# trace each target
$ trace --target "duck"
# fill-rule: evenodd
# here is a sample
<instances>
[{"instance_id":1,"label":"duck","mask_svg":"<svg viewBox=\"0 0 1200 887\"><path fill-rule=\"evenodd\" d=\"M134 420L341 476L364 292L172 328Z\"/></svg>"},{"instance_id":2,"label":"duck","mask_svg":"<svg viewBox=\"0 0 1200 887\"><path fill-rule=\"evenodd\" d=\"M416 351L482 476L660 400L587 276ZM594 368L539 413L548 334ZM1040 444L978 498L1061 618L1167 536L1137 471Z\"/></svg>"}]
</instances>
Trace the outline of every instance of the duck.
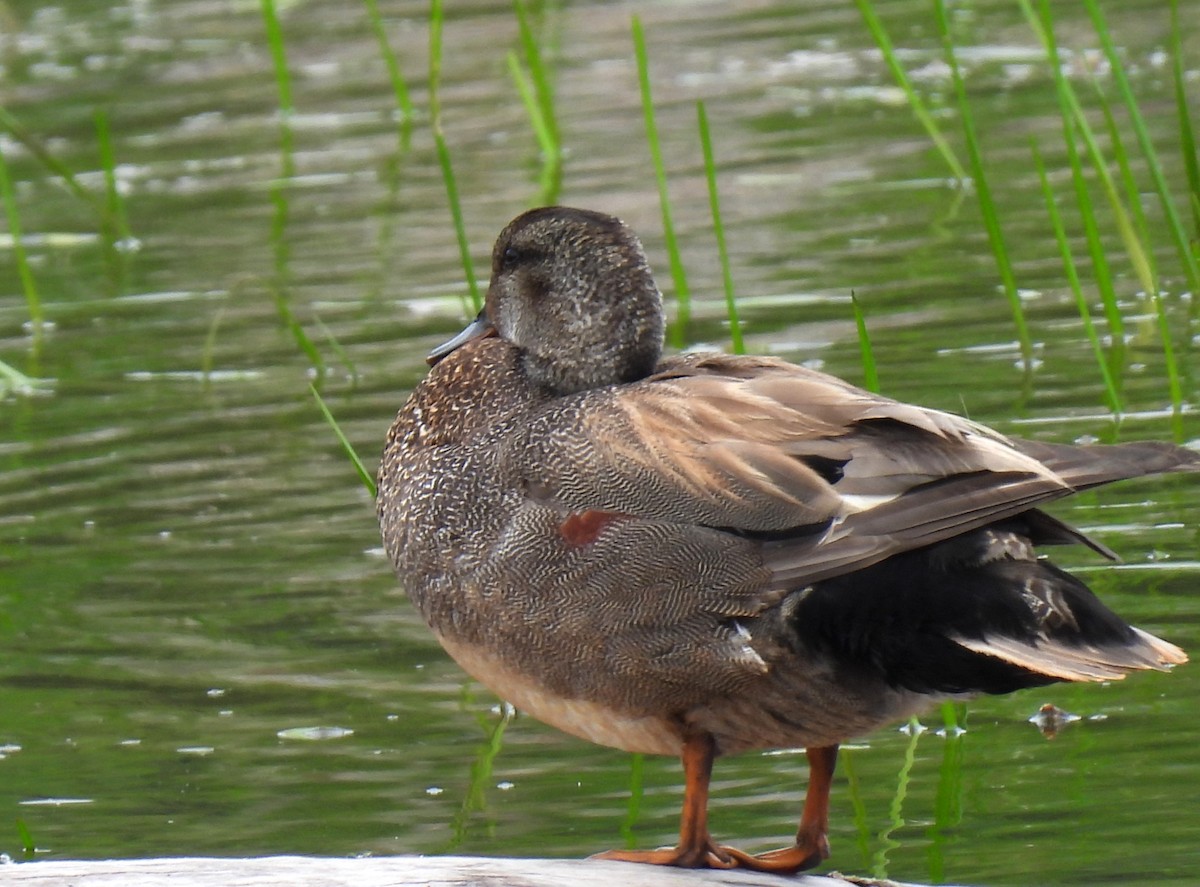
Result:
<instances>
[{"instance_id":1,"label":"duck","mask_svg":"<svg viewBox=\"0 0 1200 887\"><path fill-rule=\"evenodd\" d=\"M1083 582L1041 556L1043 547L1078 543L1109 559L1114 552L1042 509L1073 492L1124 479L1200 468L1200 453L1166 442L1078 445L1016 439L954 414L888 399L826 374L772 357L705 353L664 354L663 300L638 236L618 218L595 211L550 205L525 211L504 228L495 243L484 309L466 329L431 353L429 373L413 390L388 431L378 473L377 511L384 547L413 604L441 645L466 673L520 710L573 736L624 751L681 758L684 782L679 842L672 848L607 850L598 858L655 864L795 873L829 857L829 803L839 745L943 702L1064 682L1107 682L1139 670L1168 670L1187 661L1184 650L1120 619ZM707 827L710 778L716 758L755 750L804 748L810 775L794 843L756 856L716 842Z\"/></svg>"}]
</instances>

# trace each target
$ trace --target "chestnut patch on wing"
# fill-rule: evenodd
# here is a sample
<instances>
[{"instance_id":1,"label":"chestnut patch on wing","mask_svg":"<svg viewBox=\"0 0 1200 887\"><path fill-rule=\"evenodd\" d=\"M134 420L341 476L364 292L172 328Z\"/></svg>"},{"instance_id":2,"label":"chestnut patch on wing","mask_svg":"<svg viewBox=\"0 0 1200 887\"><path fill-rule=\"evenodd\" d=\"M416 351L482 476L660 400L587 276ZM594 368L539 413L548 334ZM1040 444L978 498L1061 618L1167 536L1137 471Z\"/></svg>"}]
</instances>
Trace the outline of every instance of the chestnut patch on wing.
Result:
<instances>
[{"instance_id":1,"label":"chestnut patch on wing","mask_svg":"<svg viewBox=\"0 0 1200 887\"><path fill-rule=\"evenodd\" d=\"M629 519L628 515L615 512L593 509L571 513L560 524L559 531L564 540L570 545L580 547L592 544L606 527L618 521Z\"/></svg>"}]
</instances>

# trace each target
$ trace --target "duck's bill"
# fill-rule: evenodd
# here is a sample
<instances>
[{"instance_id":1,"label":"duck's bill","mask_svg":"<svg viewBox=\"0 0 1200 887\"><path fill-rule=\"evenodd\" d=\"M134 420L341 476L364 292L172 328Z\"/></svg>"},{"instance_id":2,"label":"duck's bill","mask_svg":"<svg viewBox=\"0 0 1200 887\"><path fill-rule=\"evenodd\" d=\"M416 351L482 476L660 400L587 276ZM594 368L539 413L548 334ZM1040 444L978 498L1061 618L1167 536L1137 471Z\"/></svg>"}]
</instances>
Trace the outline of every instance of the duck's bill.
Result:
<instances>
[{"instance_id":1,"label":"duck's bill","mask_svg":"<svg viewBox=\"0 0 1200 887\"><path fill-rule=\"evenodd\" d=\"M486 309L483 309L469 325L451 339L432 350L427 358L427 362L431 367L449 354L468 342L478 338L496 334L496 329L486 315Z\"/></svg>"}]
</instances>

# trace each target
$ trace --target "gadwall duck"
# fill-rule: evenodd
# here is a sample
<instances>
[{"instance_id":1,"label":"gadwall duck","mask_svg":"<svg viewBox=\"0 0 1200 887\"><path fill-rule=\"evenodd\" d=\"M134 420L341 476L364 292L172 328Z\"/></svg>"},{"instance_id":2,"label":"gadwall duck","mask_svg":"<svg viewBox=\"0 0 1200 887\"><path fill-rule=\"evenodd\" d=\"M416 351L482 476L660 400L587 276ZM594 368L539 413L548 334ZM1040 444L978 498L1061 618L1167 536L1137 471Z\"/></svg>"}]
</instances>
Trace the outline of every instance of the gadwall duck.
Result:
<instances>
[{"instance_id":1,"label":"gadwall duck","mask_svg":"<svg viewBox=\"0 0 1200 887\"><path fill-rule=\"evenodd\" d=\"M681 756L686 780L679 845L673 849L604 852L603 858L686 866L798 872L828 857L828 801L838 744L951 699L1067 681L1107 681L1139 669L1166 669L1187 660L1182 650L1119 619L1082 582L1037 556L1036 546L1078 542L1110 557L1112 552L1037 507L1097 484L1154 473L1198 469L1198 453L1155 441L1095 447L1023 442L951 414L890 400L827 375L773 358L705 353L662 358L662 300L637 236L618 219L591 211L551 206L527 211L504 228L495 246L485 310L470 327L431 356L432 369L400 411L388 435L379 473L378 515L387 552L410 597L444 648L466 672L520 709L572 735L631 752ZM706 828L708 788L714 757L752 749L805 747L811 775L795 845L757 856L715 843Z\"/></svg>"}]
</instances>

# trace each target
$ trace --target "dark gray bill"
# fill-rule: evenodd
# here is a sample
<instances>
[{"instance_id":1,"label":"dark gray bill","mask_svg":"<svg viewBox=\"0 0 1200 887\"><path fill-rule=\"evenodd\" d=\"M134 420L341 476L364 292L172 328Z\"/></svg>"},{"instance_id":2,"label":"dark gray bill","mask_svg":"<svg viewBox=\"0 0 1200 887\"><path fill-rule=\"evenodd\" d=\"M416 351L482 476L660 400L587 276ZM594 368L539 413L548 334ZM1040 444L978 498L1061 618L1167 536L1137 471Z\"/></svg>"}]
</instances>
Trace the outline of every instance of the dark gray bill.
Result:
<instances>
[{"instance_id":1,"label":"dark gray bill","mask_svg":"<svg viewBox=\"0 0 1200 887\"><path fill-rule=\"evenodd\" d=\"M473 321L459 333L449 340L433 349L427 357L427 362L431 367L449 354L469 341L496 333L495 328L487 316L485 307Z\"/></svg>"}]
</instances>

